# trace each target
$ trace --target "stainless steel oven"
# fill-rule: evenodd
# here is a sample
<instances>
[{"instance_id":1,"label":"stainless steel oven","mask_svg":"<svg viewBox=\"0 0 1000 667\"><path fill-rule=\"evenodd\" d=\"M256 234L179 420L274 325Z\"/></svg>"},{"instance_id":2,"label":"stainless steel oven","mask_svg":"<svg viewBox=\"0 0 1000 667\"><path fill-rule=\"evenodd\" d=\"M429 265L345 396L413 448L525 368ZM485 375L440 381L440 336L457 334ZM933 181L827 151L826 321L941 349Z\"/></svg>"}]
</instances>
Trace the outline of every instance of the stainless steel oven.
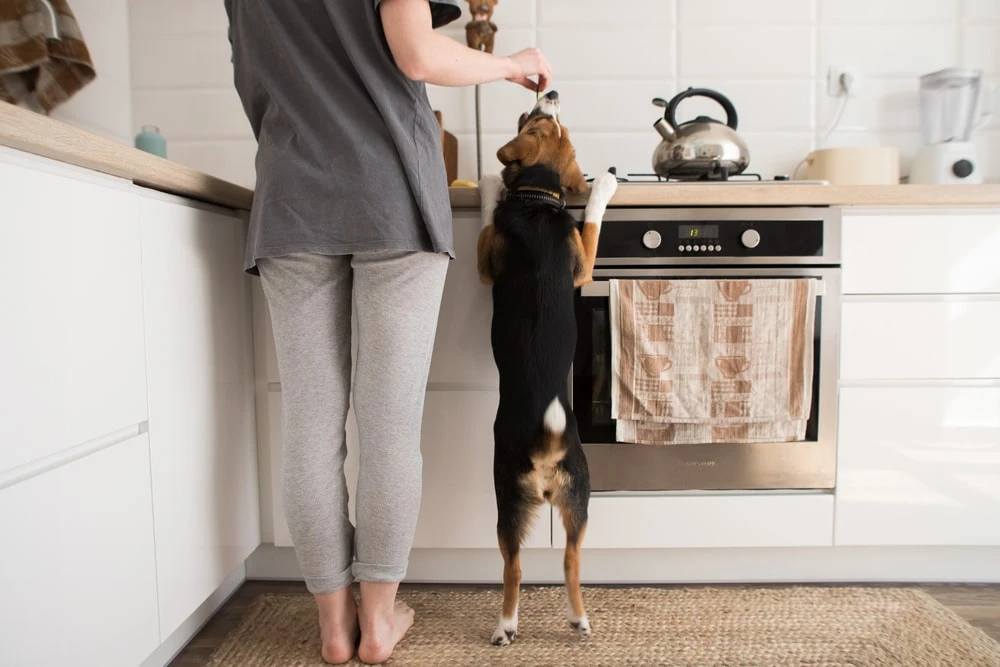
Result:
<instances>
[{"instance_id":1,"label":"stainless steel oven","mask_svg":"<svg viewBox=\"0 0 1000 667\"><path fill-rule=\"evenodd\" d=\"M841 278L840 257L840 211L829 207L721 208L611 208L604 217L593 281L581 288L575 296L578 336L571 381L572 402L591 473L594 491L828 489L835 487ZM793 442L718 443L689 445L642 445L617 442L615 423L611 415L611 339L609 279L776 278L797 277L818 280L813 349L812 405L804 440Z\"/></svg>"}]
</instances>

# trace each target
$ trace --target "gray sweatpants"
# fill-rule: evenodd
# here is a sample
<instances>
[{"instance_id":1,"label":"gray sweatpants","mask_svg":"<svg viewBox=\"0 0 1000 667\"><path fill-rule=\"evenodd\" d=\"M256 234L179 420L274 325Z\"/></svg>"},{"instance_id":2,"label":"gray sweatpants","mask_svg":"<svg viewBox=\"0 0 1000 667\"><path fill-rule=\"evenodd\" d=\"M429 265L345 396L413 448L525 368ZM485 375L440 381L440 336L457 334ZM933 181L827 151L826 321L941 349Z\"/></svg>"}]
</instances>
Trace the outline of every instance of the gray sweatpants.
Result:
<instances>
[{"instance_id":1,"label":"gray sweatpants","mask_svg":"<svg viewBox=\"0 0 1000 667\"><path fill-rule=\"evenodd\" d=\"M354 581L397 582L404 579L420 504L422 464L420 438L425 391L448 259L444 254L388 251L336 256L304 253L260 260L258 264L273 327L283 398L283 434L282 495L286 518L307 588L315 594L330 593ZM360 463L356 494L356 529L349 520L347 487L343 468L346 455L345 424L351 396L351 324L352 300L357 318L357 363L353 386L353 404L358 426Z\"/></svg>"}]
</instances>

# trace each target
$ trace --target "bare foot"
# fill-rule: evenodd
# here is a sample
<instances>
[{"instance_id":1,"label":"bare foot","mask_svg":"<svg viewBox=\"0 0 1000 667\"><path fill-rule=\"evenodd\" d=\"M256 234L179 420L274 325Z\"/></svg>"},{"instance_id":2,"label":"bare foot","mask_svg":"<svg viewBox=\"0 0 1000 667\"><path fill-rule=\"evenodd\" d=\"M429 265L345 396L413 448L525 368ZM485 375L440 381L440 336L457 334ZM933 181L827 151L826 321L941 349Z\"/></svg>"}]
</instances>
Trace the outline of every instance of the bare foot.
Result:
<instances>
[{"instance_id":1,"label":"bare foot","mask_svg":"<svg viewBox=\"0 0 1000 667\"><path fill-rule=\"evenodd\" d=\"M322 647L321 654L324 661L333 664L344 664L353 658L359 633L357 607L350 586L333 593L315 596L319 614Z\"/></svg>"},{"instance_id":2,"label":"bare foot","mask_svg":"<svg viewBox=\"0 0 1000 667\"><path fill-rule=\"evenodd\" d=\"M365 607L365 602L363 597L360 611L361 639L358 649L358 656L365 664L379 664L385 662L392 654L393 650L414 622L414 610L398 599L391 609L382 609L369 612Z\"/></svg>"}]
</instances>

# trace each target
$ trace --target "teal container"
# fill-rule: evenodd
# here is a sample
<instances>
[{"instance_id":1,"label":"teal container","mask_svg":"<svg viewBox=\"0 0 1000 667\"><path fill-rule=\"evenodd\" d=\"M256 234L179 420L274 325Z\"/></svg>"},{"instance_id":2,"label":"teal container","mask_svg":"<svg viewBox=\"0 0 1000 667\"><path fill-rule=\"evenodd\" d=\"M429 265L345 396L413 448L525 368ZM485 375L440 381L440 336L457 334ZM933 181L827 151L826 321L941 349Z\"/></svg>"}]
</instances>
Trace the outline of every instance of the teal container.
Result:
<instances>
[{"instance_id":1,"label":"teal container","mask_svg":"<svg viewBox=\"0 0 1000 667\"><path fill-rule=\"evenodd\" d=\"M159 133L159 127L145 124L135 138L135 147L146 152L165 158L167 157L166 139Z\"/></svg>"}]
</instances>

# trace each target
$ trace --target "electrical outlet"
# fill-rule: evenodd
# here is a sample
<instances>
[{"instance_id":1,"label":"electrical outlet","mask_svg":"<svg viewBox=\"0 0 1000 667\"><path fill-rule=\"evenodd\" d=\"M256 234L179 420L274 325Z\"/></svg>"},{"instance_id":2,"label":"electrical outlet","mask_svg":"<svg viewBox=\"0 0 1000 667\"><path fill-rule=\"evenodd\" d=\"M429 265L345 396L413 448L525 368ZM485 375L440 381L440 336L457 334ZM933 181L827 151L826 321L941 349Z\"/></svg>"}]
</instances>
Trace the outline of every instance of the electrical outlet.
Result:
<instances>
[{"instance_id":1,"label":"electrical outlet","mask_svg":"<svg viewBox=\"0 0 1000 667\"><path fill-rule=\"evenodd\" d=\"M860 88L860 73L858 68L854 67L843 67L831 66L828 71L828 95L834 97L839 97L844 94L850 97L856 97Z\"/></svg>"}]
</instances>

